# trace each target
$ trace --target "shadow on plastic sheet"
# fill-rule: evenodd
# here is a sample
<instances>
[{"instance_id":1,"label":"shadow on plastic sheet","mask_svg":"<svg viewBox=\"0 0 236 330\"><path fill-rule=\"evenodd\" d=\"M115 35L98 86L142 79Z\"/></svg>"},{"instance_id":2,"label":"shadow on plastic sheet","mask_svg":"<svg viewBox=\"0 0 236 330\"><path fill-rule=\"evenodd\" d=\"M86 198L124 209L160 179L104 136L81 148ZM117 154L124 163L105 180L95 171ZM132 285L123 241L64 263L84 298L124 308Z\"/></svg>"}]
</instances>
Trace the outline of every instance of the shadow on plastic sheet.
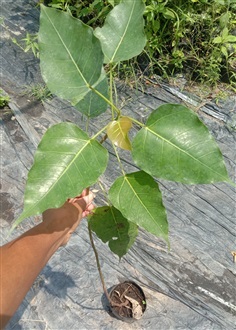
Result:
<instances>
[{"instance_id":1,"label":"shadow on plastic sheet","mask_svg":"<svg viewBox=\"0 0 236 330\"><path fill-rule=\"evenodd\" d=\"M5 329L6 330L20 330L33 329L38 330L45 329L45 323L43 320L41 321L37 311L37 305L34 305L33 301L42 288L49 294L62 299L66 297L68 289L72 287L75 287L75 283L70 276L66 275L65 272L57 271L52 270L51 266L47 265L36 279L33 285L15 314L11 319ZM28 310L27 317L23 317L26 310Z\"/></svg>"}]
</instances>

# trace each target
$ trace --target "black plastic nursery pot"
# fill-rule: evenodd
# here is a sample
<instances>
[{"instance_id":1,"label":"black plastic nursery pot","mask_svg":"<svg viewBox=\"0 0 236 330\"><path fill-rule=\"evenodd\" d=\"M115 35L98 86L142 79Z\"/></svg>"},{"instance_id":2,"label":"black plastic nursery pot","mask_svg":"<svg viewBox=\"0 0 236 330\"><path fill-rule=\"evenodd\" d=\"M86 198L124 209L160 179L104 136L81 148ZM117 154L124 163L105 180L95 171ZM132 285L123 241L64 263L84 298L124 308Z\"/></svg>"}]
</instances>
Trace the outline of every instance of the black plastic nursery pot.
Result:
<instances>
[{"instance_id":1,"label":"black plastic nursery pot","mask_svg":"<svg viewBox=\"0 0 236 330\"><path fill-rule=\"evenodd\" d=\"M131 323L142 318L147 306L146 301L145 295L143 291L140 286L138 286L135 282L131 281L125 281L117 285L112 288L109 294L110 298L110 305L111 311L115 317L125 322Z\"/></svg>"}]
</instances>

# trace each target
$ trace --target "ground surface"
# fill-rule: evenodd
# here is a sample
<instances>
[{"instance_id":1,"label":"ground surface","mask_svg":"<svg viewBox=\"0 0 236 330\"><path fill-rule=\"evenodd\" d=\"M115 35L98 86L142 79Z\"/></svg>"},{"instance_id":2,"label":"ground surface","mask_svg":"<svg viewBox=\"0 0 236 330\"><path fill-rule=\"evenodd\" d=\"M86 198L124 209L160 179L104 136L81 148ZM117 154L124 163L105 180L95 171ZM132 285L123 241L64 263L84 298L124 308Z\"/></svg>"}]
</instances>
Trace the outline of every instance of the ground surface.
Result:
<instances>
[{"instance_id":1,"label":"ground surface","mask_svg":"<svg viewBox=\"0 0 236 330\"><path fill-rule=\"evenodd\" d=\"M109 315L98 276L93 253L90 246L85 221L78 229L66 247L59 250L49 262L38 277L7 329L79 329L157 329L228 330L235 329L236 317L236 268L230 251L236 249L236 236L235 227L236 211L235 204L236 198L235 189L224 183L209 185L189 186L162 181L160 185L168 214L171 249L169 253L165 244L153 236L141 231L136 242L127 255L120 261L109 252L108 247L96 239L96 245L99 251L103 272L108 288L122 280L129 278L141 285L147 296L147 309L141 321L131 324L125 324ZM38 62L33 56L24 52L11 42L11 37L24 38L26 30L32 33L38 30L38 18L39 12L32 1L2 1L2 14L6 27L2 28L1 51L1 86L11 97L10 109L1 110L1 134L2 138L1 167L1 243L7 242L5 238L11 222L20 214L23 206L23 196L26 177L32 164L34 152L42 135L50 125L63 121L72 121L83 127L84 123L79 113L63 101L53 98L42 103L33 100L23 93L29 86L42 82ZM198 109L199 115L217 140L223 154L231 179L235 180L236 158L235 145L236 135L235 131L236 99L233 97L217 105L210 102ZM125 112L135 114L139 120L144 120L153 109L166 102L170 102L186 104L196 110L201 101L192 95L188 95L176 88L157 83L136 91L120 84L119 89ZM111 154L109 167L102 179L105 185L109 186L116 174L116 168ZM17 236L41 219L32 218L22 223L11 237ZM124 153L127 169L134 169ZM102 204L102 196L98 193L96 203ZM94 121L94 131L100 123ZM99 120L105 122L106 115Z\"/></svg>"}]
</instances>

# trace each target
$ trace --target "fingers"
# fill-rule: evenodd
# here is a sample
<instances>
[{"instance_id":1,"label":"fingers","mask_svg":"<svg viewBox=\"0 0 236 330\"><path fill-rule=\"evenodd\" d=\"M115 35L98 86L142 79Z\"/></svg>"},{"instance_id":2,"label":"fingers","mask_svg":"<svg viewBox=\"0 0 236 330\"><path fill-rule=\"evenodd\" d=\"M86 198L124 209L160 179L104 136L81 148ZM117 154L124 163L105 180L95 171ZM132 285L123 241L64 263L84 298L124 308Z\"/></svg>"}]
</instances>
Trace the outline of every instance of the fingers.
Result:
<instances>
[{"instance_id":1,"label":"fingers","mask_svg":"<svg viewBox=\"0 0 236 330\"><path fill-rule=\"evenodd\" d=\"M94 194L92 192L88 191L88 194L85 195L85 189L80 196L73 198L68 200L68 202L72 204L78 209L81 211L82 209L82 215L85 216L93 209L94 209L94 204L93 206L92 202L94 198Z\"/></svg>"},{"instance_id":2,"label":"fingers","mask_svg":"<svg viewBox=\"0 0 236 330\"><path fill-rule=\"evenodd\" d=\"M82 217L85 217L91 213L91 212L95 207L96 206L92 203L89 205L88 205L86 210L84 212L83 210Z\"/></svg>"}]
</instances>

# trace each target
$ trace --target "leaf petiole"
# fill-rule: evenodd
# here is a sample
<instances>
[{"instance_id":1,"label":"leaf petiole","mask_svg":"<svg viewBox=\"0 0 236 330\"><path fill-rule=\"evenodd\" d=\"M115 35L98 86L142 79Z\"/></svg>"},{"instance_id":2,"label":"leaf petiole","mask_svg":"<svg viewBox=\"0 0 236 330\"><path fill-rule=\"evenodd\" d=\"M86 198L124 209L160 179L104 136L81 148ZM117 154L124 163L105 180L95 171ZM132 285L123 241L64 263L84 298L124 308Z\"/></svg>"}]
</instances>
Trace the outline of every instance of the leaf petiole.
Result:
<instances>
[{"instance_id":1,"label":"leaf petiole","mask_svg":"<svg viewBox=\"0 0 236 330\"><path fill-rule=\"evenodd\" d=\"M128 116L125 116L128 118L133 122L142 127L143 127L145 126L146 125L133 118Z\"/></svg>"},{"instance_id":2,"label":"leaf petiole","mask_svg":"<svg viewBox=\"0 0 236 330\"><path fill-rule=\"evenodd\" d=\"M92 91L98 95L106 102L112 107L110 108L116 111L118 116L122 115L121 114L120 110L108 99L102 94L100 92L90 85L88 85L88 86Z\"/></svg>"},{"instance_id":3,"label":"leaf petiole","mask_svg":"<svg viewBox=\"0 0 236 330\"><path fill-rule=\"evenodd\" d=\"M118 153L117 150L117 149L114 143L112 143L112 145L116 155L120 168L123 175L125 176L126 174L124 170L123 166Z\"/></svg>"},{"instance_id":4,"label":"leaf petiole","mask_svg":"<svg viewBox=\"0 0 236 330\"><path fill-rule=\"evenodd\" d=\"M114 111L113 106L114 106L113 99L113 81L112 68L112 64L109 65L110 70L109 77L110 75L109 83L110 81L110 86L109 90L110 92L110 101L113 105L111 108L112 118L113 121L114 119Z\"/></svg>"},{"instance_id":5,"label":"leaf petiole","mask_svg":"<svg viewBox=\"0 0 236 330\"><path fill-rule=\"evenodd\" d=\"M107 129L108 124L105 126L92 137L91 139L95 139L102 133Z\"/></svg>"}]
</instances>

